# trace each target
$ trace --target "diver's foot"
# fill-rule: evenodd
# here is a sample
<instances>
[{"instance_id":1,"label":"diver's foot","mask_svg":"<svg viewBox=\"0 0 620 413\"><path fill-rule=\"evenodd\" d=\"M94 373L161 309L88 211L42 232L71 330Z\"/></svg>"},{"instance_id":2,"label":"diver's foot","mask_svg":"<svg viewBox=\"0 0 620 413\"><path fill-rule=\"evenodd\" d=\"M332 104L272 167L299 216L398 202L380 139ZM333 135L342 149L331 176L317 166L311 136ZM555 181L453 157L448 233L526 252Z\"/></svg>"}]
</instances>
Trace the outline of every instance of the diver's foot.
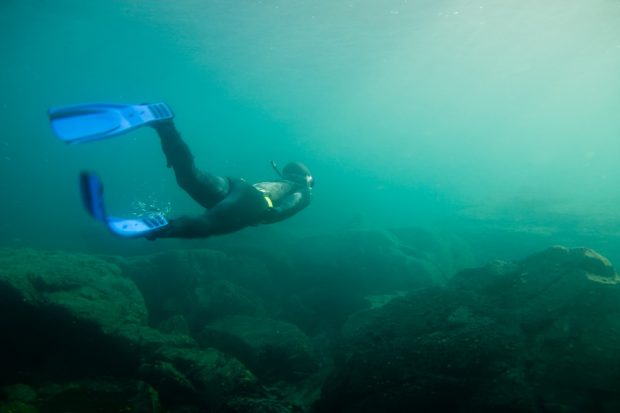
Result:
<instances>
[{"instance_id":1,"label":"diver's foot","mask_svg":"<svg viewBox=\"0 0 620 413\"><path fill-rule=\"evenodd\" d=\"M178 132L172 119L162 120L153 122L148 125L157 131L160 137L168 136L175 133L178 134Z\"/></svg>"}]
</instances>

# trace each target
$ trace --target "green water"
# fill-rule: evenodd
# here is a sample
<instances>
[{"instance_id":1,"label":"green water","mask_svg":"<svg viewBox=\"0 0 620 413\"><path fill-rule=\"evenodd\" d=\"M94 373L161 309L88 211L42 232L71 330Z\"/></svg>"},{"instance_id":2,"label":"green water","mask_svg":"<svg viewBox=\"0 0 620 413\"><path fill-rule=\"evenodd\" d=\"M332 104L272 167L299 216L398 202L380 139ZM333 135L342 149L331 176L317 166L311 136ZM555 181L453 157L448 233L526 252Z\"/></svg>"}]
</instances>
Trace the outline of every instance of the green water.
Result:
<instances>
[{"instance_id":1,"label":"green water","mask_svg":"<svg viewBox=\"0 0 620 413\"><path fill-rule=\"evenodd\" d=\"M330 231L352 226L378 227L435 226L499 229L513 233L543 234L546 244L564 241L596 247L610 257L617 255L619 181L620 121L620 2L608 0L492 1L479 0L222 1L209 0L151 1L3 0L0 4L0 119L3 125L0 141L0 245L97 250L101 243L119 244L81 210L76 177L81 169L95 170L103 177L110 211L127 214L133 201L152 198L173 204L173 214L201 212L176 185L171 171L167 169L155 134L143 129L117 139L69 147L55 140L48 126L45 111L50 106L89 102L124 102L167 101L176 112L178 126L203 169L256 181L273 177L268 160L307 162L316 177L315 201L307 211L277 227L276 231ZM168 248L177 241L156 242L159 248Z\"/></svg>"}]
</instances>

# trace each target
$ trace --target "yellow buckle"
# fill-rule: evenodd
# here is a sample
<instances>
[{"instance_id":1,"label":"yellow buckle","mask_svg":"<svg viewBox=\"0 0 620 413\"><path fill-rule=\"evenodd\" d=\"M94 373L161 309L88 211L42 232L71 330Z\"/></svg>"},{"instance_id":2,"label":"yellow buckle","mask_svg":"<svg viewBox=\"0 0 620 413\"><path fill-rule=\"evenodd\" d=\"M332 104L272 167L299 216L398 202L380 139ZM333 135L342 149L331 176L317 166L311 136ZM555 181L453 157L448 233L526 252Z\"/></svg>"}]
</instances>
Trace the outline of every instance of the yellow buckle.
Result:
<instances>
[{"instance_id":1,"label":"yellow buckle","mask_svg":"<svg viewBox=\"0 0 620 413\"><path fill-rule=\"evenodd\" d=\"M273 203L271 199L267 196L264 196L265 199L267 203L269 208L273 208Z\"/></svg>"}]
</instances>

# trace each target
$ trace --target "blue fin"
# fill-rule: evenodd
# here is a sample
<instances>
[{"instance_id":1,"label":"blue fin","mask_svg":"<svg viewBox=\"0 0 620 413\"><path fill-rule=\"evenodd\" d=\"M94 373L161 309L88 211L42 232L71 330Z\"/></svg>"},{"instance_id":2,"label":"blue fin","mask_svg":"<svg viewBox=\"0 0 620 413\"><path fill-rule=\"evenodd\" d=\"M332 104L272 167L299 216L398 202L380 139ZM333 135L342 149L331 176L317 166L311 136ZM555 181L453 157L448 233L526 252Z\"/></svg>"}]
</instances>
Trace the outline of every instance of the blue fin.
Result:
<instances>
[{"instance_id":1,"label":"blue fin","mask_svg":"<svg viewBox=\"0 0 620 413\"><path fill-rule=\"evenodd\" d=\"M103 199L103 185L100 179L94 174L82 171L80 174L80 191L83 204L90 215L97 220L104 222L106 221L106 216Z\"/></svg>"},{"instance_id":2,"label":"blue fin","mask_svg":"<svg viewBox=\"0 0 620 413\"><path fill-rule=\"evenodd\" d=\"M162 102L153 104L133 105L111 104L88 104L48 109L48 114L53 132L63 141L69 143L79 143L108 138L129 132L140 127L154 122L173 119L174 114L167 104Z\"/></svg>"},{"instance_id":3,"label":"blue fin","mask_svg":"<svg viewBox=\"0 0 620 413\"><path fill-rule=\"evenodd\" d=\"M108 217L106 222L109 229L117 235L127 238L145 237L153 232L168 225L168 221L163 214L156 214L146 217L142 217L133 219L129 219Z\"/></svg>"},{"instance_id":4,"label":"blue fin","mask_svg":"<svg viewBox=\"0 0 620 413\"><path fill-rule=\"evenodd\" d=\"M80 173L80 188L83 202L86 209L93 218L104 223L110 231L117 235L127 238L132 238L145 237L154 232L168 225L166 217L162 214L155 214L144 217L134 218L120 218L107 216L104 206L103 195L103 185L100 179L94 174L87 172Z\"/></svg>"}]
</instances>

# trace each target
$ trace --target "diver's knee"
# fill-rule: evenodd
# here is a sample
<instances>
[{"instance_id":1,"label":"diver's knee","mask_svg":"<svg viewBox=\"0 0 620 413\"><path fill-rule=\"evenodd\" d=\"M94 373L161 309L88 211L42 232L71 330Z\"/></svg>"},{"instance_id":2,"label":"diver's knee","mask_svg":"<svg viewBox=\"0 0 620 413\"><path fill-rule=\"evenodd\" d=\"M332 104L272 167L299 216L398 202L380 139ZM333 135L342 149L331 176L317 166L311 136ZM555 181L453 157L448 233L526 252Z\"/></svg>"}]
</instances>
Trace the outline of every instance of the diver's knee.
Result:
<instances>
[{"instance_id":1,"label":"diver's knee","mask_svg":"<svg viewBox=\"0 0 620 413\"><path fill-rule=\"evenodd\" d=\"M177 174L176 178L177 184L179 187L185 191L192 191L197 185L197 180L194 178L182 175Z\"/></svg>"},{"instance_id":2,"label":"diver's knee","mask_svg":"<svg viewBox=\"0 0 620 413\"><path fill-rule=\"evenodd\" d=\"M228 178L224 177L217 177L219 190L223 195L224 196L228 195L230 191L230 181Z\"/></svg>"}]
</instances>

